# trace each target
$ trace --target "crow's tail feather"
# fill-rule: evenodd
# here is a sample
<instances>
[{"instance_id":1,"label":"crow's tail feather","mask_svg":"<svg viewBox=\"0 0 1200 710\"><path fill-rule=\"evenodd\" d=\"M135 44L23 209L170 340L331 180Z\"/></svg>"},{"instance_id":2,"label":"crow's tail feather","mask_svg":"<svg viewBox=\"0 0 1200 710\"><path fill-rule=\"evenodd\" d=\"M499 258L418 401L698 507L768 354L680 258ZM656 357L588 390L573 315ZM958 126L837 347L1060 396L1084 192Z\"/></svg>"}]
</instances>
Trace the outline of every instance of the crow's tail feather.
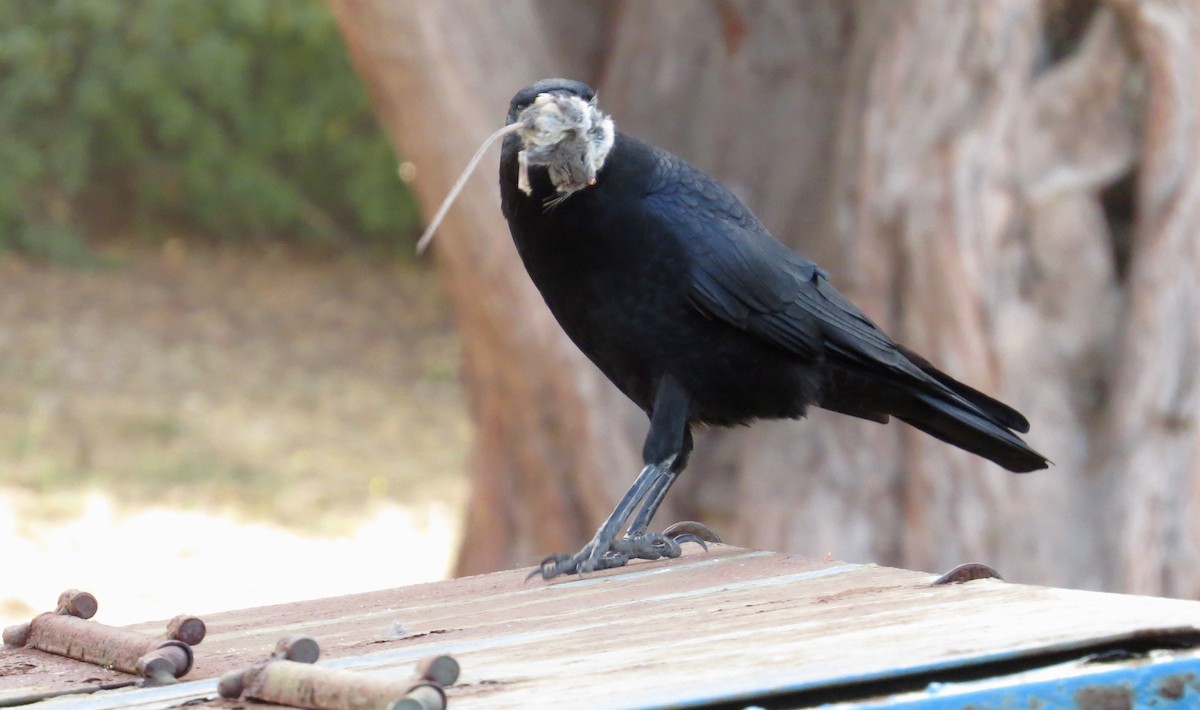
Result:
<instances>
[{"instance_id":1,"label":"crow's tail feather","mask_svg":"<svg viewBox=\"0 0 1200 710\"><path fill-rule=\"evenodd\" d=\"M958 402L927 393L912 393L913 397L909 399L902 411L892 412L897 418L943 441L988 459L1013 472L1022 473L1046 468L1049 463L1046 458L1028 446L1002 422L998 422L990 416L991 412L974 411Z\"/></svg>"},{"instance_id":2,"label":"crow's tail feather","mask_svg":"<svg viewBox=\"0 0 1200 710\"><path fill-rule=\"evenodd\" d=\"M915 367L909 378L898 379L893 372L868 371L860 367L829 369L829 382L818 406L837 412L883 423L892 416L941 440L992 461L1009 470L1021 473L1046 468L1049 464L1047 459L1024 443L1014 432L1026 432L1029 427L1027 420L1016 410L956 380L935 368L922 358L904 350Z\"/></svg>"},{"instance_id":3,"label":"crow's tail feather","mask_svg":"<svg viewBox=\"0 0 1200 710\"><path fill-rule=\"evenodd\" d=\"M1028 433L1030 425L1026 418L1013 408L957 380L938 369L921 356L901 345L897 345L900 352L924 373L972 404L997 423L1006 428L1022 433Z\"/></svg>"}]
</instances>

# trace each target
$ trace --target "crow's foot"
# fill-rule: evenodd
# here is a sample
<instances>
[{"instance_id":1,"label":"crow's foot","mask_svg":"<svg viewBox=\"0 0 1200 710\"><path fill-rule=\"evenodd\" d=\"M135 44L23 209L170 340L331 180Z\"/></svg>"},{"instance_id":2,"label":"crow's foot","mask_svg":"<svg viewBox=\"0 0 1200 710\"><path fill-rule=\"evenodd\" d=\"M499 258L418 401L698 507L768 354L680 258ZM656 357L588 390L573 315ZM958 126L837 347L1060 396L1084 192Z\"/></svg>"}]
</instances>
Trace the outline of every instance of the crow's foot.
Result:
<instances>
[{"instance_id":1,"label":"crow's foot","mask_svg":"<svg viewBox=\"0 0 1200 710\"><path fill-rule=\"evenodd\" d=\"M597 548L594 540L586 545L578 552L572 555L561 554L548 556L525 578L527 580L539 575L546 581L565 574L582 574L600 569L621 566L624 562L609 564L606 560L606 554L602 552L598 554L594 552Z\"/></svg>"},{"instance_id":2,"label":"crow's foot","mask_svg":"<svg viewBox=\"0 0 1200 710\"><path fill-rule=\"evenodd\" d=\"M707 552L707 546L704 540L693 534L687 533L676 536L669 536L659 533L640 533L611 541L605 548L600 545L598 540L594 539L573 555L553 555L544 559L537 569L530 573L527 579L540 575L543 579L548 580L564 574L583 574L594 571L621 567L633 559L654 560L679 557L682 553L681 544L691 542L698 544Z\"/></svg>"},{"instance_id":3,"label":"crow's foot","mask_svg":"<svg viewBox=\"0 0 1200 710\"><path fill-rule=\"evenodd\" d=\"M682 554L681 544L687 542L693 542L698 544L707 551L707 546L704 541L695 535L687 534L676 537L668 536L661 533L647 532L642 534L628 535L614 542L613 548L610 554L623 555L630 559L656 560L662 558L676 558Z\"/></svg>"}]
</instances>

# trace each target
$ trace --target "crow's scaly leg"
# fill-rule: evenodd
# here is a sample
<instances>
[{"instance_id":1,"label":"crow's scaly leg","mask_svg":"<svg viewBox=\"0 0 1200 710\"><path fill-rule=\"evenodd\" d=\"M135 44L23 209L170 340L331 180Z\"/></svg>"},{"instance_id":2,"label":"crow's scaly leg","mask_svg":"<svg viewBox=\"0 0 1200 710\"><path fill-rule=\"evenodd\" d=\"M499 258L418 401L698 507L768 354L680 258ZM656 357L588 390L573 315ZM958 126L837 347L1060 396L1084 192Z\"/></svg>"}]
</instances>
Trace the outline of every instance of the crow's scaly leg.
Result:
<instances>
[{"instance_id":1,"label":"crow's scaly leg","mask_svg":"<svg viewBox=\"0 0 1200 710\"><path fill-rule=\"evenodd\" d=\"M678 475L685 469L693 446L693 442L690 427L685 426L681 451L668 471L658 478L639 511L630 525L626 537L633 538L644 534L670 488L677 479Z\"/></svg>"},{"instance_id":2,"label":"crow's scaly leg","mask_svg":"<svg viewBox=\"0 0 1200 710\"><path fill-rule=\"evenodd\" d=\"M592 539L578 552L573 555L552 555L543 560L540 566L531 573L529 577L540 575L546 580L567 573L585 573L600 569L624 565L628 557L616 564L616 556L605 559L612 553L617 534L631 515L638 503L642 501L660 477L668 470L674 456L660 464L650 464L644 467L638 477L608 518L600 527Z\"/></svg>"},{"instance_id":3,"label":"crow's scaly leg","mask_svg":"<svg viewBox=\"0 0 1200 710\"><path fill-rule=\"evenodd\" d=\"M612 513L586 545L574 555L556 555L548 557L530 575L550 579L566 573L587 573L595 570L622 566L631 558L656 559L664 556L675 557L680 554L678 544L659 535L645 535L645 528L682 467L676 464L679 457L690 453L691 435L687 424L690 396L671 375L660 378L651 417L651 425L643 449L644 468ZM640 530L630 529L631 534L618 541L617 535L643 499L644 504L635 521Z\"/></svg>"}]
</instances>

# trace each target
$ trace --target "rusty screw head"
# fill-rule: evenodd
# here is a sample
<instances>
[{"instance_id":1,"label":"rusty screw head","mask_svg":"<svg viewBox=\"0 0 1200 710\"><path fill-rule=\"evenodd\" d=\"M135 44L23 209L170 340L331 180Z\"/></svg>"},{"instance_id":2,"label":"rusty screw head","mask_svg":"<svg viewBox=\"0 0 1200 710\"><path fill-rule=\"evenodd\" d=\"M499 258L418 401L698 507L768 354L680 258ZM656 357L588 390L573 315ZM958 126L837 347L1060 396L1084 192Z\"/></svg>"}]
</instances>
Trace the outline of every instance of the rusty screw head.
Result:
<instances>
[{"instance_id":1,"label":"rusty screw head","mask_svg":"<svg viewBox=\"0 0 1200 710\"><path fill-rule=\"evenodd\" d=\"M446 698L444 690L439 685L429 682L421 682L409 690L403 698L391 704L388 710L446 710Z\"/></svg>"},{"instance_id":2,"label":"rusty screw head","mask_svg":"<svg viewBox=\"0 0 1200 710\"><path fill-rule=\"evenodd\" d=\"M218 692L221 697L227 699L235 699L240 698L244 690L246 669L240 669L227 672L220 677L218 684Z\"/></svg>"},{"instance_id":3,"label":"rusty screw head","mask_svg":"<svg viewBox=\"0 0 1200 710\"><path fill-rule=\"evenodd\" d=\"M95 615L98 609L98 602L92 594L84 591L73 589L68 589L59 595L56 612L62 614L67 614L83 619L90 619Z\"/></svg>"},{"instance_id":4,"label":"rusty screw head","mask_svg":"<svg viewBox=\"0 0 1200 710\"><path fill-rule=\"evenodd\" d=\"M29 621L24 623L8 627L3 630L3 644L14 647L22 647L27 644L32 630L32 625Z\"/></svg>"},{"instance_id":5,"label":"rusty screw head","mask_svg":"<svg viewBox=\"0 0 1200 710\"><path fill-rule=\"evenodd\" d=\"M202 620L197 617L189 615L178 615L168 622L165 638L180 641L190 646L194 646L202 642L206 634L206 626Z\"/></svg>"},{"instance_id":6,"label":"rusty screw head","mask_svg":"<svg viewBox=\"0 0 1200 710\"><path fill-rule=\"evenodd\" d=\"M158 651L152 651L139 658L136 665L137 674L145 679L145 686L158 686L176 683L176 666L172 660Z\"/></svg>"},{"instance_id":7,"label":"rusty screw head","mask_svg":"<svg viewBox=\"0 0 1200 710\"><path fill-rule=\"evenodd\" d=\"M168 640L163 642L155 649L140 657L137 661L135 669L138 674L147 679L147 685L162 685L172 683L178 678L187 674L193 666L194 657L190 646L178 640Z\"/></svg>"},{"instance_id":8,"label":"rusty screw head","mask_svg":"<svg viewBox=\"0 0 1200 710\"><path fill-rule=\"evenodd\" d=\"M459 663L450 655L439 655L424 659L418 666L418 674L421 679L431 682L443 687L453 685L458 679L460 670Z\"/></svg>"},{"instance_id":9,"label":"rusty screw head","mask_svg":"<svg viewBox=\"0 0 1200 710\"><path fill-rule=\"evenodd\" d=\"M320 653L319 646L315 640L306 636L290 636L279 639L272 654L272 658L284 659L302 663L315 663Z\"/></svg>"}]
</instances>

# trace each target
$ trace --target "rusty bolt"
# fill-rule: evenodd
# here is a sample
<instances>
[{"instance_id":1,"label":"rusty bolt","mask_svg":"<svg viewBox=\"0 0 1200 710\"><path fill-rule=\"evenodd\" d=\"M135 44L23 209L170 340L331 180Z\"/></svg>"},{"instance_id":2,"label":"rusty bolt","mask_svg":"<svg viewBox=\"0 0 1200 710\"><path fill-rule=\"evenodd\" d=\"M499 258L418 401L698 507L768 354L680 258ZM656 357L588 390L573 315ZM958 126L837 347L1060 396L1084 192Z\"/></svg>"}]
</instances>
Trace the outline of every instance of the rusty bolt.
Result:
<instances>
[{"instance_id":1,"label":"rusty bolt","mask_svg":"<svg viewBox=\"0 0 1200 710\"><path fill-rule=\"evenodd\" d=\"M246 669L240 669L227 672L220 677L218 684L218 692L221 697L227 699L236 699L241 697L245 687L245 679Z\"/></svg>"},{"instance_id":2,"label":"rusty bolt","mask_svg":"<svg viewBox=\"0 0 1200 710\"><path fill-rule=\"evenodd\" d=\"M313 638L306 636L290 636L279 639L272 654L272 658L289 660L308 664L315 663L319 657L320 651L319 646Z\"/></svg>"},{"instance_id":3,"label":"rusty bolt","mask_svg":"<svg viewBox=\"0 0 1200 710\"><path fill-rule=\"evenodd\" d=\"M431 682L443 687L453 685L458 679L460 670L459 663L450 655L439 655L424 659L417 667L418 676L423 680Z\"/></svg>"},{"instance_id":4,"label":"rusty bolt","mask_svg":"<svg viewBox=\"0 0 1200 710\"><path fill-rule=\"evenodd\" d=\"M446 698L445 693L441 686L432 682L421 682L410 689L403 698L391 704L389 710L446 710Z\"/></svg>"},{"instance_id":5,"label":"rusty bolt","mask_svg":"<svg viewBox=\"0 0 1200 710\"><path fill-rule=\"evenodd\" d=\"M180 641L172 640L156 649L145 654L137 659L135 666L136 673L147 680L147 685L164 685L174 683L177 678L186 674L192 667L193 657L189 646Z\"/></svg>"},{"instance_id":6,"label":"rusty bolt","mask_svg":"<svg viewBox=\"0 0 1200 710\"><path fill-rule=\"evenodd\" d=\"M313 664L319 657L319 646L315 640L307 636L297 635L284 637L278 640L270 656L271 660L284 660L307 664ZM260 664L251 668L230 671L222 675L218 683L218 692L222 698L231 699L240 698L245 691L247 682L247 674L257 674L269 664Z\"/></svg>"},{"instance_id":7,"label":"rusty bolt","mask_svg":"<svg viewBox=\"0 0 1200 710\"><path fill-rule=\"evenodd\" d=\"M14 647L21 647L27 645L32 629L32 625L29 621L21 624L10 626L4 629L3 634L3 644Z\"/></svg>"},{"instance_id":8,"label":"rusty bolt","mask_svg":"<svg viewBox=\"0 0 1200 710\"><path fill-rule=\"evenodd\" d=\"M448 655L430 657L420 663L417 670L421 677L414 682L397 678L383 678L313 664L319 654L319 647L311 637L292 636L279 639L268 661L224 674L218 682L218 693L225 699L256 699L287 706L312 707L386 707L392 710L446 710L446 696L441 684L452 684L457 680L459 669L457 661Z\"/></svg>"},{"instance_id":9,"label":"rusty bolt","mask_svg":"<svg viewBox=\"0 0 1200 710\"><path fill-rule=\"evenodd\" d=\"M58 599L56 613L68 615L83 619L89 619L96 615L98 608L98 603L94 595L84 591L74 589L70 589L61 593Z\"/></svg>"},{"instance_id":10,"label":"rusty bolt","mask_svg":"<svg viewBox=\"0 0 1200 710\"><path fill-rule=\"evenodd\" d=\"M202 620L192 615L178 615L169 621L164 638L172 640L178 640L191 646L195 646L202 642L206 634L206 626Z\"/></svg>"},{"instance_id":11,"label":"rusty bolt","mask_svg":"<svg viewBox=\"0 0 1200 710\"><path fill-rule=\"evenodd\" d=\"M992 578L1003 581L998 572L989 566L979 563L965 563L954 568L933 582L933 586L952 584L958 584L979 579Z\"/></svg>"},{"instance_id":12,"label":"rusty bolt","mask_svg":"<svg viewBox=\"0 0 1200 710\"><path fill-rule=\"evenodd\" d=\"M66 614L47 612L36 617L30 624L31 628L26 645L40 650L128 673L141 674L143 666L161 676L169 672L172 677L180 677L188 672L193 664L191 647L177 640L156 639L130 630L108 626ZM160 661L147 665L152 660L160 655L170 662L170 669Z\"/></svg>"},{"instance_id":13,"label":"rusty bolt","mask_svg":"<svg viewBox=\"0 0 1200 710\"><path fill-rule=\"evenodd\" d=\"M154 638L129 630L104 625L89 620L98 610L97 600L91 593L70 589L60 593L55 611L40 614L30 622L5 629L2 637L6 645L32 647L43 651L145 677L153 684L169 683L189 672L193 664L192 644L201 642L205 633L205 626L199 618L179 615L169 623L164 638Z\"/></svg>"}]
</instances>

